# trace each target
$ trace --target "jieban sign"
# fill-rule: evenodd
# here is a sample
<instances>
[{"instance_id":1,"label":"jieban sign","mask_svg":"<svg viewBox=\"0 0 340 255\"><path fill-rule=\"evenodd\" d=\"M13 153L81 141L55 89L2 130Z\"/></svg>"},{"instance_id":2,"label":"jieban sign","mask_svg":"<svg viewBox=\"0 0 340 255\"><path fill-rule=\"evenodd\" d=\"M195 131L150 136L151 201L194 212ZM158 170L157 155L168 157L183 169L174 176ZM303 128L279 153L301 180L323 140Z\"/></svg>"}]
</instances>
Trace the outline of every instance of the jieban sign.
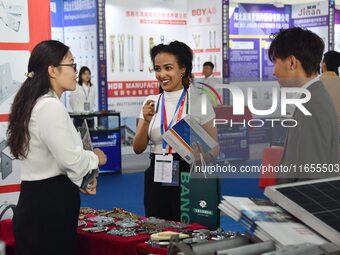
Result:
<instances>
[{"instance_id":1,"label":"jieban sign","mask_svg":"<svg viewBox=\"0 0 340 255\"><path fill-rule=\"evenodd\" d=\"M253 100L253 88L247 88L247 105L251 113L258 116L267 116L273 114L277 109L279 105L278 100L280 95L281 116L283 117L287 116L287 106L292 105L296 107L305 115L312 115L303 105L311 99L311 94L309 90L302 88L293 87L289 88L272 88L272 106L268 109L256 109ZM294 127L298 125L297 121L293 119L278 119L272 118L264 119L253 119L234 122L230 119L214 119L213 123L214 127L222 125L226 125L231 127L234 125L241 125L251 127L262 127L265 122L270 122L272 127L274 127L275 122L279 122L284 127ZM244 115L245 103L245 96L243 92L239 87L233 85L229 85L224 87L224 88L229 90L233 97L233 115ZM207 95L201 94L202 99L201 110L202 115L207 114Z\"/></svg>"}]
</instances>

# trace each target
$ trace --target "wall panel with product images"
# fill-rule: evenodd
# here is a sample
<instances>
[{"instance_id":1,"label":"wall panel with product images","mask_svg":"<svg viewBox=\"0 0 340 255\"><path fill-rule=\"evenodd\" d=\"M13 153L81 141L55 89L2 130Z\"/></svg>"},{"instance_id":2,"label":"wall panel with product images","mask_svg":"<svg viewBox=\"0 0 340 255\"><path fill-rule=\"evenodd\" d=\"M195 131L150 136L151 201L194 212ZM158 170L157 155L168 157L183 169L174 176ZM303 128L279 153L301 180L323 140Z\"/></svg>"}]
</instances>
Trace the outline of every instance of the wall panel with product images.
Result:
<instances>
[{"instance_id":1,"label":"wall panel with product images","mask_svg":"<svg viewBox=\"0 0 340 255\"><path fill-rule=\"evenodd\" d=\"M237 86L242 89L245 94L247 94L247 89L252 88L253 92L252 98L256 109L267 109L271 106L272 94L272 88L279 86L273 74L273 65L268 56L268 51L271 41L269 37L271 34L277 32L281 28L288 28L290 24L291 6L288 5L278 8L271 4L239 4L236 6L231 6L229 10L229 35L230 39L229 44L229 79L232 84ZM249 128L249 136L248 145L263 144L269 144L271 131L267 124L262 127ZM232 98L229 98L230 102L232 102Z\"/></svg>"},{"instance_id":2,"label":"wall panel with product images","mask_svg":"<svg viewBox=\"0 0 340 255\"><path fill-rule=\"evenodd\" d=\"M108 85L108 109L120 112L122 121L121 131L122 151L122 169L140 170L148 166L148 158L141 155L135 155L132 149L132 140L135 134L137 121L143 102L147 95L159 94L159 85L151 68L152 64L150 57L150 50L153 46L163 43L167 44L175 40L187 42L187 26L188 22L187 5L187 0L161 1L108 0L106 2L106 45Z\"/></svg>"},{"instance_id":3,"label":"wall panel with product images","mask_svg":"<svg viewBox=\"0 0 340 255\"><path fill-rule=\"evenodd\" d=\"M0 20L0 207L3 203L16 204L19 195L20 187L20 173L19 162L14 160L6 143L6 133L10 109L12 103L15 95L25 78L30 53L36 44L43 40L50 39L50 1L44 0L35 1L21 0L1 0L0 11L4 15ZM6 211L4 218L12 217L12 211Z\"/></svg>"},{"instance_id":4,"label":"wall panel with product images","mask_svg":"<svg viewBox=\"0 0 340 255\"><path fill-rule=\"evenodd\" d=\"M222 32L221 28L222 14L221 10L222 8L222 1L188 0L188 21L187 32L188 36L187 40L188 44L194 52L193 71L195 78L203 77L202 70L204 62L209 61L214 64L214 76L221 77L222 71Z\"/></svg>"},{"instance_id":5,"label":"wall panel with product images","mask_svg":"<svg viewBox=\"0 0 340 255\"><path fill-rule=\"evenodd\" d=\"M71 49L78 71L83 66L87 66L91 71L91 79L93 87L96 92L96 102L95 109L103 110L107 110L107 88L105 42L105 0L51 0L52 38L64 42ZM69 111L73 111L69 104L69 92L66 92L63 99Z\"/></svg>"},{"instance_id":6,"label":"wall panel with product images","mask_svg":"<svg viewBox=\"0 0 340 255\"><path fill-rule=\"evenodd\" d=\"M266 54L270 44L269 36L273 33L277 32L281 28L288 28L290 24L290 20L291 6L286 5L282 8L278 8L270 4L240 4L236 7L230 7L229 20L230 32L230 82L272 80L272 75L269 74L268 66L270 66Z\"/></svg>"},{"instance_id":7,"label":"wall panel with product images","mask_svg":"<svg viewBox=\"0 0 340 255\"><path fill-rule=\"evenodd\" d=\"M187 12L187 5L186 1L168 1L161 3L153 1L138 1L106 0L106 12L111 14L106 16L106 32L107 36L106 40L107 46L108 66L107 70L108 74L108 105L110 110L120 111L123 117L138 117L145 96L159 93L159 86L154 74L148 70L151 65L150 50L154 45L161 43L168 43L175 40L186 42Z\"/></svg>"}]
</instances>

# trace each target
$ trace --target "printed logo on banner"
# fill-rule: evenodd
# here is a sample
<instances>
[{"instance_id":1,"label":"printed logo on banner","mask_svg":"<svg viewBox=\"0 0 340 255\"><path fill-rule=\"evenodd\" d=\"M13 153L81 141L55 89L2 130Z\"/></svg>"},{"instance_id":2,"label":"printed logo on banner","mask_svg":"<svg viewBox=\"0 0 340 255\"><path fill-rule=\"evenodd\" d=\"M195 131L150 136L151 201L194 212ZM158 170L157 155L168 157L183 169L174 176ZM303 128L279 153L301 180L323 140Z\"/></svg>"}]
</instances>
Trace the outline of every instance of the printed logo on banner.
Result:
<instances>
[{"instance_id":1,"label":"printed logo on banner","mask_svg":"<svg viewBox=\"0 0 340 255\"><path fill-rule=\"evenodd\" d=\"M309 4L303 4L293 5L292 8L292 19L305 18L321 16L327 16L329 12L328 3L328 1L324 1L322 2L317 2Z\"/></svg>"},{"instance_id":2,"label":"printed logo on banner","mask_svg":"<svg viewBox=\"0 0 340 255\"><path fill-rule=\"evenodd\" d=\"M207 202L203 200L200 200L199 206L202 208L208 207L207 206Z\"/></svg>"}]
</instances>

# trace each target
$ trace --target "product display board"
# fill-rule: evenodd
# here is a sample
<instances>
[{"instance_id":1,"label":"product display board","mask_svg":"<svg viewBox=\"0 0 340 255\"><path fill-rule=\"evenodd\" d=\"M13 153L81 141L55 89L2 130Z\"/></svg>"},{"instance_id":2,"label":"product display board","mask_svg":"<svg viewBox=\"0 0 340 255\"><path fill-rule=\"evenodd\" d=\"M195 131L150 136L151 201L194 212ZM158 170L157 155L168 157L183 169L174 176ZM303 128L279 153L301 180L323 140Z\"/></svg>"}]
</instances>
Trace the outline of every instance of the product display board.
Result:
<instances>
[{"instance_id":1,"label":"product display board","mask_svg":"<svg viewBox=\"0 0 340 255\"><path fill-rule=\"evenodd\" d=\"M229 64L230 82L247 81L274 80L272 73L272 65L268 59L267 52L270 45L269 35L276 32L281 28L288 28L290 25L290 20L291 6L286 5L282 8L278 8L273 5L267 4L258 5L252 4L240 4L236 7L229 7L229 30L230 40L229 49L230 53Z\"/></svg>"},{"instance_id":2,"label":"product display board","mask_svg":"<svg viewBox=\"0 0 340 255\"><path fill-rule=\"evenodd\" d=\"M230 39L230 59L229 63L230 71L230 78L231 82L234 81L258 81L260 78L260 39L246 39L241 38L237 39Z\"/></svg>"},{"instance_id":3,"label":"product display board","mask_svg":"<svg viewBox=\"0 0 340 255\"><path fill-rule=\"evenodd\" d=\"M328 17L329 11L329 5L327 0L322 2L318 2L306 4L301 4L293 5L292 7L291 22L291 26L297 26L301 27L306 28L319 35L323 40L325 44L325 51L328 51L329 39L329 15Z\"/></svg>"},{"instance_id":4,"label":"product display board","mask_svg":"<svg viewBox=\"0 0 340 255\"><path fill-rule=\"evenodd\" d=\"M14 160L7 145L6 137L10 108L16 93L25 79L30 52L37 43L50 38L50 2L45 0L38 1L18 0L2 0L0 3L0 215L2 209L8 207L1 205L8 204L16 204L19 195L20 185L20 170L18 161ZM11 210L7 210L2 218L11 218L13 214Z\"/></svg>"},{"instance_id":5,"label":"product display board","mask_svg":"<svg viewBox=\"0 0 340 255\"><path fill-rule=\"evenodd\" d=\"M214 64L214 77L221 77L222 71L222 37L221 24L222 14L221 10L222 6L222 1L216 1L192 0L188 2L189 8L188 12L187 41L194 53L193 68L193 73L196 79L197 78L203 77L202 71L204 62L209 61Z\"/></svg>"},{"instance_id":6,"label":"product display board","mask_svg":"<svg viewBox=\"0 0 340 255\"><path fill-rule=\"evenodd\" d=\"M95 108L101 110L107 110L107 88L105 42L105 5L104 0L51 0L52 38L64 42L71 49L78 71L83 66L87 66L91 71L91 80L93 84L93 88L97 91L96 96L96 103ZM69 111L73 111L69 104L69 92L64 93L64 100Z\"/></svg>"},{"instance_id":7,"label":"product display board","mask_svg":"<svg viewBox=\"0 0 340 255\"><path fill-rule=\"evenodd\" d=\"M271 43L271 40L268 38L262 38L261 41L261 47L262 65L261 71L262 73L262 81L271 81L276 80L276 79L273 74L273 71L274 65L270 60L268 55L268 51Z\"/></svg>"},{"instance_id":8,"label":"product display board","mask_svg":"<svg viewBox=\"0 0 340 255\"><path fill-rule=\"evenodd\" d=\"M89 130L91 137L91 141L94 148L99 148L108 156L106 164L99 167L101 173L106 173L111 172L120 173L122 169L121 156L121 126L120 113L109 111L104 112L94 112L83 114L85 113L70 113L70 117L73 119L76 126L80 123L83 123L84 119L94 122L94 126L90 127Z\"/></svg>"},{"instance_id":9,"label":"product display board","mask_svg":"<svg viewBox=\"0 0 340 255\"><path fill-rule=\"evenodd\" d=\"M128 1L108 0L106 3L106 13L111 14L106 16L106 32L107 36L106 40L107 46L108 66L107 70L108 74L108 99L109 109L121 112L123 117L138 117L143 102L146 96L159 93L159 86L151 67L150 50L152 47L161 43L168 43L175 40L186 42L187 11L187 2L177 0L160 4L156 2L140 1Z\"/></svg>"},{"instance_id":10,"label":"product display board","mask_svg":"<svg viewBox=\"0 0 340 255\"><path fill-rule=\"evenodd\" d=\"M336 178L323 179L275 186L267 187L265 191L265 195L293 215L320 234L338 246L340 246L340 199L340 177L334 177Z\"/></svg>"}]
</instances>

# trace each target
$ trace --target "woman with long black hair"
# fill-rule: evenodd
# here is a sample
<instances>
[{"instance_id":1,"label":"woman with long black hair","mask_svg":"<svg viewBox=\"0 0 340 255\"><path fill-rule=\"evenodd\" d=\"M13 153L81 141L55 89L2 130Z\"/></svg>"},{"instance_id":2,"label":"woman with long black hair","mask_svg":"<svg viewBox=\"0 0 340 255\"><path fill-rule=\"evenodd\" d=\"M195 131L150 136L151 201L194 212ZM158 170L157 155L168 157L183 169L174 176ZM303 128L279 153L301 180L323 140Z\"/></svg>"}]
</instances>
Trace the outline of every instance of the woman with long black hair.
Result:
<instances>
[{"instance_id":1,"label":"woman with long black hair","mask_svg":"<svg viewBox=\"0 0 340 255\"><path fill-rule=\"evenodd\" d=\"M58 41L49 40L40 42L33 50L29 60L27 77L16 95L11 108L10 119L8 129L8 144L14 157L20 160L21 174L21 190L18 203L13 216L13 228L16 244L17 255L76 254L77 242L77 222L80 204L79 188L85 175L102 164L106 163L106 156L101 150L97 149L93 152L84 150L79 136L65 107L59 99L63 92L75 89L77 74L76 65L69 47ZM95 195L97 182L95 178L82 192Z\"/></svg>"}]
</instances>

